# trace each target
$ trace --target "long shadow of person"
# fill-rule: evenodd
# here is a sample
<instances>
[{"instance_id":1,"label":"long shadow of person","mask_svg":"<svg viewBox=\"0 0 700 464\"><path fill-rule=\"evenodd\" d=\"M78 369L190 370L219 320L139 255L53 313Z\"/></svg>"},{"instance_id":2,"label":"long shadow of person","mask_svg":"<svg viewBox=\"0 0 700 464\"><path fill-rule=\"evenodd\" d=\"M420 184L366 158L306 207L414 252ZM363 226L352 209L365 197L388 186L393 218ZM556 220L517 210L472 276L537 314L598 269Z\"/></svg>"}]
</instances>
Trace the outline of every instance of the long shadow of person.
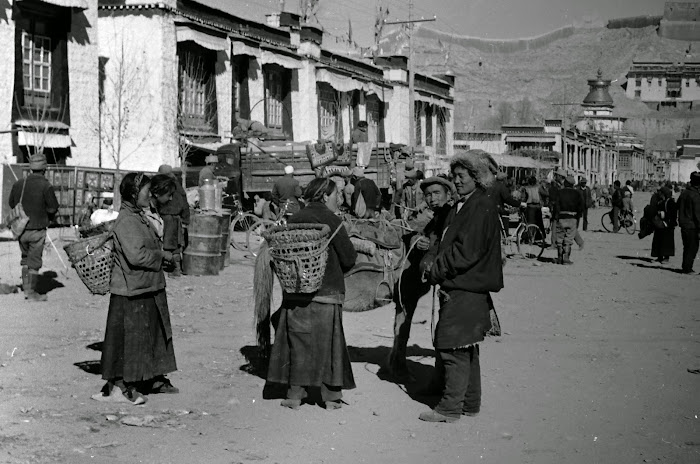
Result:
<instances>
[{"instance_id":1,"label":"long shadow of person","mask_svg":"<svg viewBox=\"0 0 700 464\"><path fill-rule=\"evenodd\" d=\"M649 263L653 262L656 260L655 259L647 257L634 256L618 255L617 254L616 258L624 260L636 260L643 261Z\"/></svg>"},{"instance_id":2,"label":"long shadow of person","mask_svg":"<svg viewBox=\"0 0 700 464\"><path fill-rule=\"evenodd\" d=\"M57 288L64 287L64 284L55 279L58 275L55 271L46 271L39 275L36 287L36 292L43 295Z\"/></svg>"},{"instance_id":3,"label":"long shadow of person","mask_svg":"<svg viewBox=\"0 0 700 464\"><path fill-rule=\"evenodd\" d=\"M651 269L658 269L667 271L679 274L683 274L682 270L677 268L671 268L658 265L655 266L647 265L639 263L632 263L633 266L642 268Z\"/></svg>"}]
</instances>

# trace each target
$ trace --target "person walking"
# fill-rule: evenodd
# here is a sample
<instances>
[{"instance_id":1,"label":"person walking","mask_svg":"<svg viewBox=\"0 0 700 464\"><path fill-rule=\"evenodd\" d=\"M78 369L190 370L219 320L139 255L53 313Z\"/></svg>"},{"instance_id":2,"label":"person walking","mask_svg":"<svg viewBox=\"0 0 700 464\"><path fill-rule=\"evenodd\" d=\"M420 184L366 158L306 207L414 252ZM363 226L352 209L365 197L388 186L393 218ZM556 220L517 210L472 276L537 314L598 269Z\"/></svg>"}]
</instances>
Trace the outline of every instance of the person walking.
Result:
<instances>
[{"instance_id":1,"label":"person walking","mask_svg":"<svg viewBox=\"0 0 700 464\"><path fill-rule=\"evenodd\" d=\"M593 206L593 198L591 190L587 185L587 181L585 177L582 177L579 182L577 189L579 190L583 200L583 210L582 214L583 224L582 230L587 232L588 224L588 209Z\"/></svg>"},{"instance_id":2,"label":"person walking","mask_svg":"<svg viewBox=\"0 0 700 464\"><path fill-rule=\"evenodd\" d=\"M700 245L700 171L696 171L690 174L690 182L680 195L677 202L678 210L678 224L681 230L681 236L683 244L683 249L682 272L686 274L695 274L693 269L694 261Z\"/></svg>"},{"instance_id":3,"label":"person walking","mask_svg":"<svg viewBox=\"0 0 700 464\"><path fill-rule=\"evenodd\" d=\"M272 199L272 203L276 208L277 215L285 204L286 206L286 214L292 215L300 210L300 206L299 199L302 195L302 190L299 181L293 177L294 171L293 166L289 165L284 167L284 176L277 179L274 183L271 194Z\"/></svg>"},{"instance_id":4,"label":"person walking","mask_svg":"<svg viewBox=\"0 0 700 464\"><path fill-rule=\"evenodd\" d=\"M659 262L663 264L667 263L670 257L675 255L675 239L674 241L675 227L678 225L677 220L677 207L673 197L672 191L667 187L661 187L657 193L652 196L652 201L656 200L654 205L656 214L661 221L656 223L662 227L655 227L652 241L651 256L656 257Z\"/></svg>"},{"instance_id":5,"label":"person walking","mask_svg":"<svg viewBox=\"0 0 700 464\"><path fill-rule=\"evenodd\" d=\"M391 376L398 379L410 379L410 373L406 364L406 352L412 321L419 299L428 293L431 287L428 283L421 280L420 265L423 259L428 259L427 254L430 249L436 249L442 233L446 219L452 205L451 199L454 188L453 184L447 180L440 177L430 177L419 184L428 207L433 211L433 216L421 233L413 237L413 249L409 257L409 267L403 271L394 291L395 312L394 327L394 339L388 362L388 371Z\"/></svg>"},{"instance_id":6,"label":"person walking","mask_svg":"<svg viewBox=\"0 0 700 464\"><path fill-rule=\"evenodd\" d=\"M444 370L445 382L440 402L431 410L420 414L419 419L430 422L455 422L463 415L477 415L481 410L481 382L479 352L479 344L491 327L490 314L490 292L496 292L503 288L503 281L498 211L495 203L487 191L493 180L487 159L477 151L458 152L452 159L450 165L455 187L460 197L457 203L451 210L445 230L434 260L424 264L424 276L430 285L440 285L439 295L440 305L438 322L434 327L433 342Z\"/></svg>"},{"instance_id":7,"label":"person walking","mask_svg":"<svg viewBox=\"0 0 700 464\"><path fill-rule=\"evenodd\" d=\"M548 206L550 207L550 211L553 210L553 206L556 200L558 193L563 187L565 179L568 175L566 171L560 167L557 167L552 173L552 179L550 183L548 202ZM577 228L575 230L574 241L578 244L579 250L583 250L585 243ZM555 244L556 242L557 229L554 218L552 216L551 235L551 243Z\"/></svg>"},{"instance_id":8,"label":"person walking","mask_svg":"<svg viewBox=\"0 0 700 464\"><path fill-rule=\"evenodd\" d=\"M528 180L528 185L522 188L522 195L521 202L526 204L526 209L525 213L527 224L536 224L541 231L543 241L546 236L542 213L542 208L543 204L541 196L541 189L535 176L531 176Z\"/></svg>"},{"instance_id":9,"label":"person walking","mask_svg":"<svg viewBox=\"0 0 700 464\"><path fill-rule=\"evenodd\" d=\"M307 223L326 224L333 233L340 227L337 234L333 237L328 248L328 260L320 289L314 293L306 294L284 292L269 363L267 381L288 386L287 395L281 406L297 410L307 395L310 387L320 387L322 400L326 409L337 409L342 407L342 390L356 388L342 325L342 308L345 293L344 274L353 267L357 254L341 221L335 214L338 208L338 192L335 182L327 178L316 178L309 183L305 190L304 197L307 202L306 207L289 218L288 223Z\"/></svg>"},{"instance_id":10,"label":"person walking","mask_svg":"<svg viewBox=\"0 0 700 464\"><path fill-rule=\"evenodd\" d=\"M107 381L100 393L92 396L95 400L107 402L130 402L135 405L147 402L143 394L168 393L179 393L178 389L166 378L166 374L177 370L162 262L172 261L172 253L161 248L161 242L149 219L143 213L151 206L151 179L142 173L128 173L119 185L122 201L121 210L113 229L114 259L110 283L110 300L101 358L102 378Z\"/></svg>"},{"instance_id":11,"label":"person walking","mask_svg":"<svg viewBox=\"0 0 700 464\"><path fill-rule=\"evenodd\" d=\"M567 176L564 181L564 187L558 191L553 206L552 216L556 229L556 244L558 255L557 264L570 265L574 263L570 260L571 250L577 229L577 224L584 208L583 199L580 193L574 187L575 181L573 176Z\"/></svg>"},{"instance_id":12,"label":"person walking","mask_svg":"<svg viewBox=\"0 0 700 464\"><path fill-rule=\"evenodd\" d=\"M182 276L182 252L185 246L185 234L190 221L190 209L185 192L180 182L178 182L171 166L167 165L161 165L158 170L159 175L168 177L172 182L158 176L153 177L151 191L156 196L161 196L167 192L172 194L171 200L165 203L157 202L156 207L163 221L163 249L173 254L173 266L168 275L175 278Z\"/></svg>"},{"instance_id":13,"label":"person walking","mask_svg":"<svg viewBox=\"0 0 700 464\"><path fill-rule=\"evenodd\" d=\"M610 214L612 217L613 229L613 233L617 233L620 228L619 216L624 206L624 193L621 188L621 184L619 180L615 180L613 184L614 189L611 196L611 200L612 208Z\"/></svg>"},{"instance_id":14,"label":"person walking","mask_svg":"<svg viewBox=\"0 0 700 464\"><path fill-rule=\"evenodd\" d=\"M43 153L31 155L29 162L30 173L26 178L16 181L12 186L9 197L9 205L11 210L21 203L29 219L22 234L18 237L18 241L21 253L22 283L25 299L32 301L47 301L47 295L37 293L39 271L43 264L43 252L49 224L56 215L59 205L52 186L44 176L47 166L47 159Z\"/></svg>"}]
</instances>

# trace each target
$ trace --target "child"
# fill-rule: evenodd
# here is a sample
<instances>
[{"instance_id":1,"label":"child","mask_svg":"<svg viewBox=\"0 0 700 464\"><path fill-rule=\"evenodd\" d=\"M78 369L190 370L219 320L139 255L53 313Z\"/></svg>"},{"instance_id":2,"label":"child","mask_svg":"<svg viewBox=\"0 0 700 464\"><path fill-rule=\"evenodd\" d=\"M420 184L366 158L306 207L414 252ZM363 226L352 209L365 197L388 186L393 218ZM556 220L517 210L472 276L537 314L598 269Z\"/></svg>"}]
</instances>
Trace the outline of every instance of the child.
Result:
<instances>
[{"instance_id":1,"label":"child","mask_svg":"<svg viewBox=\"0 0 700 464\"><path fill-rule=\"evenodd\" d=\"M623 212L628 213L633 213L634 209L631 197L631 192L625 190L624 194L623 203L623 209L622 207Z\"/></svg>"}]
</instances>

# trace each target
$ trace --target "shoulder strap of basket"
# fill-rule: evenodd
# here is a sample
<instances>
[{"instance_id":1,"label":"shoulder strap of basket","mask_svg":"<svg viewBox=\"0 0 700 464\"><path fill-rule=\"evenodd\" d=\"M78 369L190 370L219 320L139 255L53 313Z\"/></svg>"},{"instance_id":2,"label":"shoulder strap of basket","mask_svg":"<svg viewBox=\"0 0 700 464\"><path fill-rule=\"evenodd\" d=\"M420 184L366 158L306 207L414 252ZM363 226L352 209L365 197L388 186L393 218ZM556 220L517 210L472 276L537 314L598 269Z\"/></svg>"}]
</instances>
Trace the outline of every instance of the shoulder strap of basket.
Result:
<instances>
[{"instance_id":1,"label":"shoulder strap of basket","mask_svg":"<svg viewBox=\"0 0 700 464\"><path fill-rule=\"evenodd\" d=\"M338 227L337 227L333 233L329 238L324 246L318 251L321 252L327 248L330 244L333 239L342 227L343 227L343 223L341 222Z\"/></svg>"}]
</instances>

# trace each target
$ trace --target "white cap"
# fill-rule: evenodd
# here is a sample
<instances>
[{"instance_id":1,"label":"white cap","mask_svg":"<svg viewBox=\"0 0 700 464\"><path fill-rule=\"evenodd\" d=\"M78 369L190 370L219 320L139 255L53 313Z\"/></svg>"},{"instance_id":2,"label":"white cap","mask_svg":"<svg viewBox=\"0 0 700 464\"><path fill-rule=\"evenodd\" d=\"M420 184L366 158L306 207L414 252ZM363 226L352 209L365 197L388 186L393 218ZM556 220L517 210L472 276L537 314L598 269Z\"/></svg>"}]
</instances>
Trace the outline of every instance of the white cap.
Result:
<instances>
[{"instance_id":1,"label":"white cap","mask_svg":"<svg viewBox=\"0 0 700 464\"><path fill-rule=\"evenodd\" d=\"M291 174L295 171L294 170L293 166L289 165L286 165L284 169L285 174Z\"/></svg>"}]
</instances>

